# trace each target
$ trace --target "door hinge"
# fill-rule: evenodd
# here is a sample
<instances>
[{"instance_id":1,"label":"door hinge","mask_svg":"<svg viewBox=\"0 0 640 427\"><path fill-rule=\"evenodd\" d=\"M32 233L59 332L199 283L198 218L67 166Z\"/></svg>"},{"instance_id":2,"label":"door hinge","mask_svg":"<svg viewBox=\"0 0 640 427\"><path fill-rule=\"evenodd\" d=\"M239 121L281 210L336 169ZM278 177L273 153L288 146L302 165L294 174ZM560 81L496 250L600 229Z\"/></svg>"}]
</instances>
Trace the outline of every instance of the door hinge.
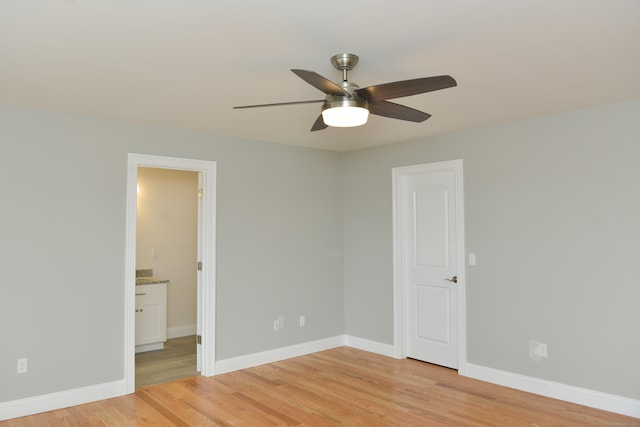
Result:
<instances>
[{"instance_id":1,"label":"door hinge","mask_svg":"<svg viewBox=\"0 0 640 427\"><path fill-rule=\"evenodd\" d=\"M203 268L202 261L198 261L197 264L197 269L198 271L202 271Z\"/></svg>"},{"instance_id":2,"label":"door hinge","mask_svg":"<svg viewBox=\"0 0 640 427\"><path fill-rule=\"evenodd\" d=\"M203 199L203 189L201 188L199 189L198 190L198 199Z\"/></svg>"},{"instance_id":3,"label":"door hinge","mask_svg":"<svg viewBox=\"0 0 640 427\"><path fill-rule=\"evenodd\" d=\"M197 344L202 344L202 337L201 335L197 335Z\"/></svg>"}]
</instances>

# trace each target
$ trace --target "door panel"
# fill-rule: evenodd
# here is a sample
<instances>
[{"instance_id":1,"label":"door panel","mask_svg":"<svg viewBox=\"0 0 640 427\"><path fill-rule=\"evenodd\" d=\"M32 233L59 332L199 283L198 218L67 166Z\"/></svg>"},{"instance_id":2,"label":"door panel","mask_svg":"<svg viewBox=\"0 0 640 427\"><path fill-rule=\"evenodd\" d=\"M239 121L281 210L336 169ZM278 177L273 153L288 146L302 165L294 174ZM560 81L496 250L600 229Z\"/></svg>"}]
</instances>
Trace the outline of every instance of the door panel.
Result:
<instances>
[{"instance_id":1,"label":"door panel","mask_svg":"<svg viewBox=\"0 0 640 427\"><path fill-rule=\"evenodd\" d=\"M449 237L447 219L448 221L448 192L446 188L438 186L431 186L417 189L414 194L414 212L416 248L416 264L420 266L436 266L445 267L449 265L449 250L448 243Z\"/></svg>"},{"instance_id":2,"label":"door panel","mask_svg":"<svg viewBox=\"0 0 640 427\"><path fill-rule=\"evenodd\" d=\"M428 340L434 343L450 344L451 334L450 328L451 324L450 319L450 290L444 287L417 285L416 288L417 293L415 298L417 317L417 329L416 334L418 339L423 340Z\"/></svg>"}]
</instances>

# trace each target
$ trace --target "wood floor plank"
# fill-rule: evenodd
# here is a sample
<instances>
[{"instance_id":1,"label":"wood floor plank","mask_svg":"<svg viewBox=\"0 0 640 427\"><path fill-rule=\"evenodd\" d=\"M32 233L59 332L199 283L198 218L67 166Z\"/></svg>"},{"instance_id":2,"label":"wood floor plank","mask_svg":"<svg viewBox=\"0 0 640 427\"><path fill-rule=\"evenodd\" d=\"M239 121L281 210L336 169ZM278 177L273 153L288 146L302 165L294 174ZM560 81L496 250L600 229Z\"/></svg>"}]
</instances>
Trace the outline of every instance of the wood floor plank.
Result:
<instances>
[{"instance_id":1,"label":"wood floor plank","mask_svg":"<svg viewBox=\"0 0 640 427\"><path fill-rule=\"evenodd\" d=\"M130 395L1 422L0 427L65 426L315 426L373 426L396 427L421 426L491 427L528 426L560 427L611 426L640 426L640 420L531 394L460 376L453 370L409 359L398 360L347 347L330 350L208 378L197 376L162 384L143 387Z\"/></svg>"},{"instance_id":2,"label":"wood floor plank","mask_svg":"<svg viewBox=\"0 0 640 427\"><path fill-rule=\"evenodd\" d=\"M175 426L172 422L165 418L158 418L158 414L154 407L148 405L137 393L112 399L104 400L100 402L105 412L109 414L114 423L104 425L123 426L130 426L147 427L156 426L160 427Z\"/></svg>"}]
</instances>

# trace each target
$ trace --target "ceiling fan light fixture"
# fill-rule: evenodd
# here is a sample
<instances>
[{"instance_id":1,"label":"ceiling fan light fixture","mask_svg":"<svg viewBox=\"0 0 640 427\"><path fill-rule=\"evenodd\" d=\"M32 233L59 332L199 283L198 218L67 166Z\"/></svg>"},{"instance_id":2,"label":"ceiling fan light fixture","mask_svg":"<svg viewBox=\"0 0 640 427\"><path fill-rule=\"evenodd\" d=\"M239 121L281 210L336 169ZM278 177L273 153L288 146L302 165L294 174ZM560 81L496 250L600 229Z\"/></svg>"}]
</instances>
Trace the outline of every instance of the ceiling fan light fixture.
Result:
<instances>
[{"instance_id":1,"label":"ceiling fan light fixture","mask_svg":"<svg viewBox=\"0 0 640 427\"><path fill-rule=\"evenodd\" d=\"M325 124L334 127L354 127L363 125L367 122L369 113L367 106L366 101L356 100L348 99L350 100L344 100L329 102L324 105L322 112L322 117Z\"/></svg>"},{"instance_id":2,"label":"ceiling fan light fixture","mask_svg":"<svg viewBox=\"0 0 640 427\"><path fill-rule=\"evenodd\" d=\"M367 121L369 112L368 109L361 107L335 107L327 109L322 112L323 120L326 125L334 127L354 127L364 125Z\"/></svg>"}]
</instances>

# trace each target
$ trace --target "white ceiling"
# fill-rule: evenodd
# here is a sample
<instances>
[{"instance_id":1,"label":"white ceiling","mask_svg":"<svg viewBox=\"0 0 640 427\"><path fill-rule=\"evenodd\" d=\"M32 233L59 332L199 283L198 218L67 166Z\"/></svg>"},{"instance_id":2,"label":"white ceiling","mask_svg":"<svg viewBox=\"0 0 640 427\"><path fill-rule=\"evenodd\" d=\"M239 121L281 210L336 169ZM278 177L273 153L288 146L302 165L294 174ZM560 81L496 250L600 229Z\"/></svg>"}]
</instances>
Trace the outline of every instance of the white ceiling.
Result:
<instances>
[{"instance_id":1,"label":"white ceiling","mask_svg":"<svg viewBox=\"0 0 640 427\"><path fill-rule=\"evenodd\" d=\"M296 0L0 0L0 103L34 107L214 133L229 136L342 151L402 141L474 127L640 97L640 0L399 0L391 2L364 0L327 0L312 2ZM320 104L241 110L231 109L236 105L319 99L325 96L289 71L293 68L308 69L339 83L342 75L330 65L329 57L341 52L358 54L360 63L348 76L361 87L398 80L448 74L458 81L457 87L393 101L433 114L432 118L420 124L373 116L364 127L346 129L332 128L313 133L309 131L320 110Z\"/></svg>"}]
</instances>

